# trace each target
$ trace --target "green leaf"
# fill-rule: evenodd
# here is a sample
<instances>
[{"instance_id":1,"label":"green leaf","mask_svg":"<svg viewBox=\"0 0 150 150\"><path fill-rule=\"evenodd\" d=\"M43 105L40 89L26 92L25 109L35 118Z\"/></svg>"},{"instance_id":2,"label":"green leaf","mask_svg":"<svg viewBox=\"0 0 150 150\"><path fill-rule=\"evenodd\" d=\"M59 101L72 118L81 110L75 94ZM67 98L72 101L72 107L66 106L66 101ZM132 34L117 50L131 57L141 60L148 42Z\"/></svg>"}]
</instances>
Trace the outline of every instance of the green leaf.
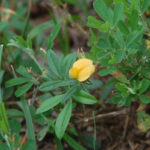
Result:
<instances>
[{"instance_id":1,"label":"green leaf","mask_svg":"<svg viewBox=\"0 0 150 150\"><path fill-rule=\"evenodd\" d=\"M5 86L6 88L11 87L13 86L22 84L27 82L31 80L31 79L20 77L21 78L16 78L9 80L5 83Z\"/></svg>"},{"instance_id":2,"label":"green leaf","mask_svg":"<svg viewBox=\"0 0 150 150\"><path fill-rule=\"evenodd\" d=\"M127 50L130 56L131 53L131 55L135 54L138 50L139 49L133 48L128 48Z\"/></svg>"},{"instance_id":3,"label":"green leaf","mask_svg":"<svg viewBox=\"0 0 150 150\"><path fill-rule=\"evenodd\" d=\"M144 79L141 81L141 86L139 92L141 95L143 93L149 88L150 84L150 80Z\"/></svg>"},{"instance_id":4,"label":"green leaf","mask_svg":"<svg viewBox=\"0 0 150 150\"><path fill-rule=\"evenodd\" d=\"M2 31L6 31L4 30L7 29L9 26L10 25L9 22L5 21L1 21L0 24L0 32Z\"/></svg>"},{"instance_id":5,"label":"green leaf","mask_svg":"<svg viewBox=\"0 0 150 150\"><path fill-rule=\"evenodd\" d=\"M72 110L72 101L71 100L69 101L68 102L63 109L59 115L56 120L55 129L56 137L57 135L58 139L61 139L63 136L67 127L71 116Z\"/></svg>"},{"instance_id":6,"label":"green leaf","mask_svg":"<svg viewBox=\"0 0 150 150\"><path fill-rule=\"evenodd\" d=\"M70 98L78 89L78 86L74 85L76 86L73 86L69 89L67 91L64 95L63 100L62 98L62 102L64 102Z\"/></svg>"},{"instance_id":7,"label":"green leaf","mask_svg":"<svg viewBox=\"0 0 150 150\"><path fill-rule=\"evenodd\" d=\"M142 7L142 13L143 13L147 10L150 5L150 0L143 0Z\"/></svg>"},{"instance_id":8,"label":"green leaf","mask_svg":"<svg viewBox=\"0 0 150 150\"><path fill-rule=\"evenodd\" d=\"M116 2L114 10L113 23L114 26L117 25L117 24L121 18L122 16L124 6L123 3L119 3L121 2L117 3Z\"/></svg>"},{"instance_id":9,"label":"green leaf","mask_svg":"<svg viewBox=\"0 0 150 150\"><path fill-rule=\"evenodd\" d=\"M2 70L0 70L0 85L2 83L4 74L5 72Z\"/></svg>"},{"instance_id":10,"label":"green leaf","mask_svg":"<svg viewBox=\"0 0 150 150\"><path fill-rule=\"evenodd\" d=\"M119 105L121 102L119 101L122 101L122 97L121 94L116 93L111 99L111 101L114 105L115 104Z\"/></svg>"},{"instance_id":11,"label":"green leaf","mask_svg":"<svg viewBox=\"0 0 150 150\"><path fill-rule=\"evenodd\" d=\"M137 118L138 128L143 131L146 132L150 127L150 115L146 113L142 110L141 110L137 112Z\"/></svg>"},{"instance_id":12,"label":"green leaf","mask_svg":"<svg viewBox=\"0 0 150 150\"><path fill-rule=\"evenodd\" d=\"M92 16L88 16L88 21L87 25L90 27L98 29L101 31L107 32L109 27L109 22L103 23L99 20L98 20Z\"/></svg>"},{"instance_id":13,"label":"green leaf","mask_svg":"<svg viewBox=\"0 0 150 150\"><path fill-rule=\"evenodd\" d=\"M10 150L7 144L6 143L2 143L1 145L0 143L0 149L3 150Z\"/></svg>"},{"instance_id":14,"label":"green leaf","mask_svg":"<svg viewBox=\"0 0 150 150\"><path fill-rule=\"evenodd\" d=\"M61 102L64 95L58 95L56 96L50 97L49 99L45 100L44 101L39 108L38 108L36 113L39 114L45 112L59 104Z\"/></svg>"},{"instance_id":15,"label":"green leaf","mask_svg":"<svg viewBox=\"0 0 150 150\"><path fill-rule=\"evenodd\" d=\"M42 141L43 139L46 135L49 130L49 126L44 127L41 131L40 129L40 132L38 134L37 139L38 137L38 141Z\"/></svg>"},{"instance_id":16,"label":"green leaf","mask_svg":"<svg viewBox=\"0 0 150 150\"><path fill-rule=\"evenodd\" d=\"M63 68L65 68L65 77L68 77L69 75L69 69L71 68L77 57L77 53L75 52L70 54L69 54L66 56L65 57L63 60L62 65Z\"/></svg>"},{"instance_id":17,"label":"green leaf","mask_svg":"<svg viewBox=\"0 0 150 150\"><path fill-rule=\"evenodd\" d=\"M19 66L19 69L18 67L16 71L21 75L27 78L32 78L32 75L28 73L25 67L23 66Z\"/></svg>"},{"instance_id":18,"label":"green leaf","mask_svg":"<svg viewBox=\"0 0 150 150\"><path fill-rule=\"evenodd\" d=\"M101 49L105 49L104 50L112 48L111 47L111 46L108 41L109 40L103 39L101 38L96 46ZM108 55L108 52L100 51L98 50L100 49L97 50L99 53L98 57L105 57L103 56ZM94 44L94 41L93 42Z\"/></svg>"},{"instance_id":19,"label":"green leaf","mask_svg":"<svg viewBox=\"0 0 150 150\"><path fill-rule=\"evenodd\" d=\"M121 48L122 49L118 50L117 52L118 54L118 51L120 52L120 51L124 52L123 51L125 52L125 42L124 35L120 32L118 31L114 33L114 36L117 43L117 41L121 44L119 44Z\"/></svg>"},{"instance_id":20,"label":"green leaf","mask_svg":"<svg viewBox=\"0 0 150 150\"><path fill-rule=\"evenodd\" d=\"M31 30L28 35L28 38L32 39L33 38L38 35L43 33L43 31L53 26L54 24L54 22L52 21L47 21L49 22L45 22L38 25Z\"/></svg>"},{"instance_id":21,"label":"green leaf","mask_svg":"<svg viewBox=\"0 0 150 150\"><path fill-rule=\"evenodd\" d=\"M115 86L118 92L119 91L120 91L122 95L122 96L127 97L129 95L128 88L126 85L127 84L121 83L117 83Z\"/></svg>"},{"instance_id":22,"label":"green leaf","mask_svg":"<svg viewBox=\"0 0 150 150\"><path fill-rule=\"evenodd\" d=\"M55 25L48 38L48 44L47 49L51 49L53 45L53 42L55 39L60 30L61 26L59 23Z\"/></svg>"},{"instance_id":23,"label":"green leaf","mask_svg":"<svg viewBox=\"0 0 150 150\"><path fill-rule=\"evenodd\" d=\"M36 150L34 144L35 144L34 140L30 140L32 139L28 140L27 141L23 146L22 150L30 150L28 149Z\"/></svg>"},{"instance_id":24,"label":"green leaf","mask_svg":"<svg viewBox=\"0 0 150 150\"><path fill-rule=\"evenodd\" d=\"M103 82L100 80L90 80L90 82L87 86L86 85L87 89L92 90L94 90L98 89L103 86Z\"/></svg>"},{"instance_id":25,"label":"green leaf","mask_svg":"<svg viewBox=\"0 0 150 150\"><path fill-rule=\"evenodd\" d=\"M140 4L141 6L140 1L141 0L132 0L131 3L131 9L130 7L131 11L135 9L138 10L140 10Z\"/></svg>"},{"instance_id":26,"label":"green leaf","mask_svg":"<svg viewBox=\"0 0 150 150\"><path fill-rule=\"evenodd\" d=\"M29 82L27 83L21 87L18 87L18 88L15 93L16 97L20 97L21 96L25 93L32 87L33 83L34 82Z\"/></svg>"},{"instance_id":27,"label":"green leaf","mask_svg":"<svg viewBox=\"0 0 150 150\"><path fill-rule=\"evenodd\" d=\"M56 53L51 50L48 50L47 55L47 61L49 68L49 70L51 70L55 76L59 77L60 75L59 76L59 71L60 65L59 67L60 64L58 62L58 58L56 54Z\"/></svg>"},{"instance_id":28,"label":"green leaf","mask_svg":"<svg viewBox=\"0 0 150 150\"><path fill-rule=\"evenodd\" d=\"M0 105L0 130L3 135L7 135L6 134L8 135L9 131L9 125L7 116L5 107L3 102L1 102Z\"/></svg>"},{"instance_id":29,"label":"green leaf","mask_svg":"<svg viewBox=\"0 0 150 150\"><path fill-rule=\"evenodd\" d=\"M132 29L133 30L139 29L138 28L139 15L137 10L133 10L130 17L129 18L128 22Z\"/></svg>"},{"instance_id":30,"label":"green leaf","mask_svg":"<svg viewBox=\"0 0 150 150\"><path fill-rule=\"evenodd\" d=\"M111 14L112 14L110 10L106 5L103 0L96 0L93 4L95 10L98 14L103 20L111 22Z\"/></svg>"},{"instance_id":31,"label":"green leaf","mask_svg":"<svg viewBox=\"0 0 150 150\"><path fill-rule=\"evenodd\" d=\"M84 147L79 144L71 137L67 134L64 135L64 140L75 150L86 150Z\"/></svg>"},{"instance_id":32,"label":"green leaf","mask_svg":"<svg viewBox=\"0 0 150 150\"><path fill-rule=\"evenodd\" d=\"M13 132L18 133L19 133L21 129L21 125L19 121L16 119L11 119L9 122L10 127Z\"/></svg>"},{"instance_id":33,"label":"green leaf","mask_svg":"<svg viewBox=\"0 0 150 150\"><path fill-rule=\"evenodd\" d=\"M125 34L129 34L129 31L127 27L123 21L121 21L123 20L119 21L118 26L121 32Z\"/></svg>"},{"instance_id":34,"label":"green leaf","mask_svg":"<svg viewBox=\"0 0 150 150\"><path fill-rule=\"evenodd\" d=\"M11 46L13 46L18 48L27 54L32 58L34 56L34 52L33 49L29 48L25 40L20 36L16 36L14 41L12 38L9 43L6 45Z\"/></svg>"},{"instance_id":35,"label":"green leaf","mask_svg":"<svg viewBox=\"0 0 150 150\"><path fill-rule=\"evenodd\" d=\"M29 48L27 43L22 37L16 36L16 39L14 40L11 39L9 43L6 45L11 46L12 46L16 47L20 50L27 54L31 59L29 62L26 63L29 64L30 62L30 66L32 66L34 71L38 73L36 74L41 74L42 72L41 66L39 64L34 55L34 52L32 48L31 50L30 46Z\"/></svg>"},{"instance_id":36,"label":"green leaf","mask_svg":"<svg viewBox=\"0 0 150 150\"><path fill-rule=\"evenodd\" d=\"M122 49L119 51L118 50L116 57L115 55L116 63L120 63L124 58L126 54L126 51Z\"/></svg>"},{"instance_id":37,"label":"green leaf","mask_svg":"<svg viewBox=\"0 0 150 150\"><path fill-rule=\"evenodd\" d=\"M141 101L147 104L150 103L150 97L145 95L142 95L139 97Z\"/></svg>"},{"instance_id":38,"label":"green leaf","mask_svg":"<svg viewBox=\"0 0 150 150\"><path fill-rule=\"evenodd\" d=\"M82 90L79 91L74 94L73 93L73 97L77 102L85 104L94 104L98 101L97 100L95 97L88 93Z\"/></svg>"},{"instance_id":39,"label":"green leaf","mask_svg":"<svg viewBox=\"0 0 150 150\"><path fill-rule=\"evenodd\" d=\"M55 139L57 146L57 150L63 150L63 146L61 142L61 140L59 140L55 135Z\"/></svg>"},{"instance_id":40,"label":"green leaf","mask_svg":"<svg viewBox=\"0 0 150 150\"><path fill-rule=\"evenodd\" d=\"M111 100L112 102L113 103L118 105L119 106L130 106L132 101L132 97L128 96L129 97L124 97L121 95L117 93L117 94L114 95Z\"/></svg>"},{"instance_id":41,"label":"green leaf","mask_svg":"<svg viewBox=\"0 0 150 150\"><path fill-rule=\"evenodd\" d=\"M34 127L33 125L31 113L29 107L27 103L27 101L23 95L21 98L21 107L23 110L25 118L27 129L28 140L25 145L26 148L23 147L23 150L29 150L31 148L32 150L36 150L36 142L35 138ZM29 144L28 142L29 140Z\"/></svg>"},{"instance_id":42,"label":"green leaf","mask_svg":"<svg viewBox=\"0 0 150 150\"><path fill-rule=\"evenodd\" d=\"M56 81L49 81L45 82L42 84L41 85L39 88L40 91L48 91L61 87L73 85L77 83L76 80L67 80L65 81L60 80Z\"/></svg>"},{"instance_id":43,"label":"green leaf","mask_svg":"<svg viewBox=\"0 0 150 150\"><path fill-rule=\"evenodd\" d=\"M16 109L7 109L7 114L9 118L15 118L24 117L24 114L20 111Z\"/></svg>"},{"instance_id":44,"label":"green leaf","mask_svg":"<svg viewBox=\"0 0 150 150\"><path fill-rule=\"evenodd\" d=\"M128 35L126 43L128 47L129 46L131 46L129 45L136 41L137 38L142 35L143 31L143 28L141 31L137 31L133 32Z\"/></svg>"},{"instance_id":45,"label":"green leaf","mask_svg":"<svg viewBox=\"0 0 150 150\"><path fill-rule=\"evenodd\" d=\"M101 97L99 97L103 100L107 99L110 94L111 94L114 87L114 84L109 84L111 85L105 85L102 89L101 93ZM109 82L109 81L108 80L108 82ZM107 83L106 82L106 84L107 84Z\"/></svg>"},{"instance_id":46,"label":"green leaf","mask_svg":"<svg viewBox=\"0 0 150 150\"><path fill-rule=\"evenodd\" d=\"M128 7L128 1L124 0L113 0L114 5L115 4L119 2L123 3L126 8Z\"/></svg>"},{"instance_id":47,"label":"green leaf","mask_svg":"<svg viewBox=\"0 0 150 150\"><path fill-rule=\"evenodd\" d=\"M118 70L115 68L105 68L107 69L102 69L101 72L100 70L98 74L101 76L111 75L112 74Z\"/></svg>"},{"instance_id":48,"label":"green leaf","mask_svg":"<svg viewBox=\"0 0 150 150\"><path fill-rule=\"evenodd\" d=\"M148 68L149 69L143 68L143 70L142 68L140 72L145 78L150 79L150 69Z\"/></svg>"}]
</instances>

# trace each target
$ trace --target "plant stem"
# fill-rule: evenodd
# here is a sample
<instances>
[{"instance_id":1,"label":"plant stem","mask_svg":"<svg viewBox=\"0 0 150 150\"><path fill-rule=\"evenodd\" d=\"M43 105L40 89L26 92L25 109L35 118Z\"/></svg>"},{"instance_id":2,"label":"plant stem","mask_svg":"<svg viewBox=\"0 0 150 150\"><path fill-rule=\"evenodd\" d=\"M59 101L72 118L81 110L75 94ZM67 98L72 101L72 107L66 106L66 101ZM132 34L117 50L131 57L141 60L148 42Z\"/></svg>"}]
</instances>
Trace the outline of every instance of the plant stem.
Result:
<instances>
[{"instance_id":1,"label":"plant stem","mask_svg":"<svg viewBox=\"0 0 150 150\"><path fill-rule=\"evenodd\" d=\"M0 129L3 135L7 135L8 137L9 131L9 125L6 111L5 106L2 100L2 95L1 86L1 82L0 83ZM0 45L0 71L2 74L0 80L0 81L2 81L4 73L2 73L3 71L1 69L2 57L3 49L3 45Z\"/></svg>"},{"instance_id":2,"label":"plant stem","mask_svg":"<svg viewBox=\"0 0 150 150\"><path fill-rule=\"evenodd\" d=\"M93 149L95 150L96 148L96 125L95 116L95 112L93 112L93 116L94 126L94 131L93 144Z\"/></svg>"},{"instance_id":3,"label":"plant stem","mask_svg":"<svg viewBox=\"0 0 150 150\"><path fill-rule=\"evenodd\" d=\"M21 99L22 106L24 113L26 122L27 128L28 139L33 141L34 143L34 147L33 145L34 149L32 150L36 150L36 141L35 137L33 124L31 115L28 104L27 103L24 96L22 96Z\"/></svg>"},{"instance_id":4,"label":"plant stem","mask_svg":"<svg viewBox=\"0 0 150 150\"><path fill-rule=\"evenodd\" d=\"M66 55L68 52L66 49L66 43L63 36L62 32L61 31L58 33L59 43L60 41L60 46L64 54ZM49 13L52 18L52 20L53 20L56 25L57 23L57 21L52 10L50 9L49 8Z\"/></svg>"},{"instance_id":5,"label":"plant stem","mask_svg":"<svg viewBox=\"0 0 150 150\"><path fill-rule=\"evenodd\" d=\"M26 32L28 28L29 24L30 15L32 4L32 0L28 0L28 4L29 6L27 14L27 15L26 19L27 17L25 24L24 29L22 34L23 38L26 38Z\"/></svg>"}]
</instances>

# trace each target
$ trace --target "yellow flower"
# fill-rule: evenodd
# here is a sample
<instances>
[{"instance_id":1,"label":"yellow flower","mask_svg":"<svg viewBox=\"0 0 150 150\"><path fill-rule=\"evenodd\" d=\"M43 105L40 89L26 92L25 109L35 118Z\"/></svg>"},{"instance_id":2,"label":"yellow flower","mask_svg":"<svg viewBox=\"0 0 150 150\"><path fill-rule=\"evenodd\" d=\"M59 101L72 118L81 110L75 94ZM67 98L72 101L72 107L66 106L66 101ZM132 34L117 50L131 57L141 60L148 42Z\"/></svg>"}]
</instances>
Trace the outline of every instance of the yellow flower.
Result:
<instances>
[{"instance_id":1,"label":"yellow flower","mask_svg":"<svg viewBox=\"0 0 150 150\"><path fill-rule=\"evenodd\" d=\"M69 70L69 74L71 78L75 78L79 81L82 82L86 80L93 74L95 70L95 66L94 66L92 61L90 59L84 58L80 58L82 59L77 60L73 65L71 69Z\"/></svg>"}]
</instances>

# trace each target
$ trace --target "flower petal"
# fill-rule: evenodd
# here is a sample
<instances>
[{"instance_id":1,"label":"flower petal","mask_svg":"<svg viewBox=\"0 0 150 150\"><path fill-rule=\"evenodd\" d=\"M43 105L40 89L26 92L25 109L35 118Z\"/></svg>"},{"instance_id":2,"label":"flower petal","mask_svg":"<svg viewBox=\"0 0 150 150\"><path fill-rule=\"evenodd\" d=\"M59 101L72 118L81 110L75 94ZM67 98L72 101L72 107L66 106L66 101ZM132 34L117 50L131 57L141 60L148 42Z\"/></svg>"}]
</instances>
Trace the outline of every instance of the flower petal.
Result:
<instances>
[{"instance_id":1,"label":"flower petal","mask_svg":"<svg viewBox=\"0 0 150 150\"><path fill-rule=\"evenodd\" d=\"M72 78L77 78L78 74L78 73L77 69L73 67L73 69L72 67L69 71L69 76Z\"/></svg>"},{"instance_id":2,"label":"flower petal","mask_svg":"<svg viewBox=\"0 0 150 150\"><path fill-rule=\"evenodd\" d=\"M73 67L77 68L78 71L88 66L93 64L93 62L89 59L85 58L84 58L77 60L73 65Z\"/></svg>"},{"instance_id":3,"label":"flower petal","mask_svg":"<svg viewBox=\"0 0 150 150\"><path fill-rule=\"evenodd\" d=\"M82 82L88 79L92 74L95 70L95 66L94 65L90 65L84 68L84 69L79 72L78 76L77 80L78 78L78 81Z\"/></svg>"}]
</instances>

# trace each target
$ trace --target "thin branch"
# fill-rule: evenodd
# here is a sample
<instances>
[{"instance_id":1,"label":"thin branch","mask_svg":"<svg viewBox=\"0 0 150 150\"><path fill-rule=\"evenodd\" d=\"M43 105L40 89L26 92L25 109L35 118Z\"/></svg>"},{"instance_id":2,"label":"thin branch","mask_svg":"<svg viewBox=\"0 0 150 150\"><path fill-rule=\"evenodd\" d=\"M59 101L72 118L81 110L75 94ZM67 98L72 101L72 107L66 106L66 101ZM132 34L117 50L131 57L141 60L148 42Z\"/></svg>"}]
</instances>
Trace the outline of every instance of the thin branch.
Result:
<instances>
[{"instance_id":1,"label":"thin branch","mask_svg":"<svg viewBox=\"0 0 150 150\"><path fill-rule=\"evenodd\" d=\"M129 121L129 117L128 114L125 120L124 132L123 133L122 139L125 139L127 131Z\"/></svg>"},{"instance_id":2,"label":"thin branch","mask_svg":"<svg viewBox=\"0 0 150 150\"><path fill-rule=\"evenodd\" d=\"M114 116L123 115L128 113L128 109L123 109L119 111L116 111L108 113L103 114L99 114L95 116L95 119L99 119L102 118ZM88 122L93 121L93 117L88 117L90 118L85 118L82 120L80 120L76 123L84 122Z\"/></svg>"}]
</instances>

